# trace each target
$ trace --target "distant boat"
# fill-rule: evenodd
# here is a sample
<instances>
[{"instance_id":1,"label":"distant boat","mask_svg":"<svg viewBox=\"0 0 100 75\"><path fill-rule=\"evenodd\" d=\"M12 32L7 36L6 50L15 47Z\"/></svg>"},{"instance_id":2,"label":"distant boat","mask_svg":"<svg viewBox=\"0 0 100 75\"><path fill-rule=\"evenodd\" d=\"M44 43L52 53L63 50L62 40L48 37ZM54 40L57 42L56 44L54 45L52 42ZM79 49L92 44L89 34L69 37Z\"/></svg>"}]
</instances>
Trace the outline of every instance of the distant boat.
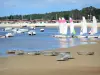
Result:
<instances>
[{"instance_id":1,"label":"distant boat","mask_svg":"<svg viewBox=\"0 0 100 75\"><path fill-rule=\"evenodd\" d=\"M36 32L32 30L31 30L27 33L30 35L36 35Z\"/></svg>"},{"instance_id":2,"label":"distant boat","mask_svg":"<svg viewBox=\"0 0 100 75\"><path fill-rule=\"evenodd\" d=\"M14 28L8 27L7 27L3 29L5 30L3 31L10 31Z\"/></svg>"},{"instance_id":3,"label":"distant boat","mask_svg":"<svg viewBox=\"0 0 100 75\"><path fill-rule=\"evenodd\" d=\"M18 28L17 33L21 33L28 32L28 29L19 29Z\"/></svg>"},{"instance_id":4,"label":"distant boat","mask_svg":"<svg viewBox=\"0 0 100 75\"><path fill-rule=\"evenodd\" d=\"M17 33L18 29L17 28L15 28L11 30L13 31L11 32Z\"/></svg>"},{"instance_id":5,"label":"distant boat","mask_svg":"<svg viewBox=\"0 0 100 75\"><path fill-rule=\"evenodd\" d=\"M35 29L35 27L30 27L31 29Z\"/></svg>"},{"instance_id":6,"label":"distant boat","mask_svg":"<svg viewBox=\"0 0 100 75\"><path fill-rule=\"evenodd\" d=\"M42 28L41 27L40 32L44 32L44 29Z\"/></svg>"},{"instance_id":7,"label":"distant boat","mask_svg":"<svg viewBox=\"0 0 100 75\"><path fill-rule=\"evenodd\" d=\"M4 36L9 37L13 37L15 35L12 33L8 33Z\"/></svg>"}]
</instances>

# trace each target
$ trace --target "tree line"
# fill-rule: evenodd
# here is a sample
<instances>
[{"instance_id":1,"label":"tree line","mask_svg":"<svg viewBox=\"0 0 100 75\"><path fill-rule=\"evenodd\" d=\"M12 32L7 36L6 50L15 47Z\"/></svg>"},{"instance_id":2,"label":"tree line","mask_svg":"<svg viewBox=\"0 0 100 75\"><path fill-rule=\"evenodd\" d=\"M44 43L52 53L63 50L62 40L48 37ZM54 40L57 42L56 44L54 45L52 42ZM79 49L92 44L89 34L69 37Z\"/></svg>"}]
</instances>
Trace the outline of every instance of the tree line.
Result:
<instances>
[{"instance_id":1,"label":"tree line","mask_svg":"<svg viewBox=\"0 0 100 75\"><path fill-rule=\"evenodd\" d=\"M96 8L92 6L89 7L86 7L80 10L76 9L69 11L65 11L53 12L42 14L34 14L20 15L12 15L8 16L0 17L0 20L33 20L37 19L50 20L55 20L59 18L60 17L64 17L67 21L69 18L70 17L71 17L75 20L81 20L83 15L84 17L85 15L86 19L90 19L91 21L92 17L92 16L96 16L96 17L100 22L100 9L98 8Z\"/></svg>"}]
</instances>

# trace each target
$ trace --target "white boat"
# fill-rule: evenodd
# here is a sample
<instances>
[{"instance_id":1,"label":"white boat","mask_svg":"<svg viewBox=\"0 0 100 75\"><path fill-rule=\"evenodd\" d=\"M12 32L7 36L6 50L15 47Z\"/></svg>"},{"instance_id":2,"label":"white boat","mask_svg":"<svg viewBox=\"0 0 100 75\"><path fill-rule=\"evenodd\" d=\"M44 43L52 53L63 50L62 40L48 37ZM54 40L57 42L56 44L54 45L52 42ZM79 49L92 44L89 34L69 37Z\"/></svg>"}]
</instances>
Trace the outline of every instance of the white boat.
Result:
<instances>
[{"instance_id":1,"label":"white boat","mask_svg":"<svg viewBox=\"0 0 100 75\"><path fill-rule=\"evenodd\" d=\"M8 27L4 28L5 31L10 31L14 28Z\"/></svg>"},{"instance_id":2,"label":"white boat","mask_svg":"<svg viewBox=\"0 0 100 75\"><path fill-rule=\"evenodd\" d=\"M13 37L15 35L12 33L8 33L4 36L9 37Z\"/></svg>"},{"instance_id":3,"label":"white boat","mask_svg":"<svg viewBox=\"0 0 100 75\"><path fill-rule=\"evenodd\" d=\"M30 27L31 29L35 29L35 27Z\"/></svg>"},{"instance_id":4,"label":"white boat","mask_svg":"<svg viewBox=\"0 0 100 75\"><path fill-rule=\"evenodd\" d=\"M16 33L18 29L17 28L13 28L15 29L12 29L12 32Z\"/></svg>"},{"instance_id":5,"label":"white boat","mask_svg":"<svg viewBox=\"0 0 100 75\"><path fill-rule=\"evenodd\" d=\"M23 32L19 30L17 31L15 32L17 33L23 33Z\"/></svg>"},{"instance_id":6,"label":"white boat","mask_svg":"<svg viewBox=\"0 0 100 75\"><path fill-rule=\"evenodd\" d=\"M44 29L42 28L39 30L42 32L44 32Z\"/></svg>"},{"instance_id":7,"label":"white boat","mask_svg":"<svg viewBox=\"0 0 100 75\"><path fill-rule=\"evenodd\" d=\"M62 35L53 35L53 37L60 38L66 38L70 36Z\"/></svg>"},{"instance_id":8,"label":"white boat","mask_svg":"<svg viewBox=\"0 0 100 75\"><path fill-rule=\"evenodd\" d=\"M28 32L28 29L18 29L16 33L21 33Z\"/></svg>"},{"instance_id":9,"label":"white boat","mask_svg":"<svg viewBox=\"0 0 100 75\"><path fill-rule=\"evenodd\" d=\"M23 32L27 32L29 30L27 29L18 29Z\"/></svg>"},{"instance_id":10,"label":"white boat","mask_svg":"<svg viewBox=\"0 0 100 75\"><path fill-rule=\"evenodd\" d=\"M32 30L31 30L27 33L30 35L36 35L36 32Z\"/></svg>"},{"instance_id":11,"label":"white boat","mask_svg":"<svg viewBox=\"0 0 100 75\"><path fill-rule=\"evenodd\" d=\"M71 52L63 52L59 53L56 60L59 61L65 61L69 59L72 59L72 57L70 53Z\"/></svg>"}]
</instances>

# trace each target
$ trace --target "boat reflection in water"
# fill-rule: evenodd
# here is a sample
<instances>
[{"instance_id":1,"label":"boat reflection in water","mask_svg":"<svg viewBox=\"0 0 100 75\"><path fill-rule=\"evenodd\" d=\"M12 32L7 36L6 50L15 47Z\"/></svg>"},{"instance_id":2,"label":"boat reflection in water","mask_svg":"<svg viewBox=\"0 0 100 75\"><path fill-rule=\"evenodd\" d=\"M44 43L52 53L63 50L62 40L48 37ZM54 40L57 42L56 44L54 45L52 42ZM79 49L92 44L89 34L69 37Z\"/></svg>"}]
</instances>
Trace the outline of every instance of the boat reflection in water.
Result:
<instances>
[{"instance_id":1,"label":"boat reflection in water","mask_svg":"<svg viewBox=\"0 0 100 75\"><path fill-rule=\"evenodd\" d=\"M60 48L66 48L68 43L67 40L67 38L59 38Z\"/></svg>"},{"instance_id":2,"label":"boat reflection in water","mask_svg":"<svg viewBox=\"0 0 100 75\"><path fill-rule=\"evenodd\" d=\"M91 39L85 38L79 38L81 39L75 38L59 38L60 48L67 48L80 45L81 43L81 45L88 44L96 44L96 41L95 43L96 39L96 38ZM92 41L91 42L91 40L92 40Z\"/></svg>"}]
</instances>

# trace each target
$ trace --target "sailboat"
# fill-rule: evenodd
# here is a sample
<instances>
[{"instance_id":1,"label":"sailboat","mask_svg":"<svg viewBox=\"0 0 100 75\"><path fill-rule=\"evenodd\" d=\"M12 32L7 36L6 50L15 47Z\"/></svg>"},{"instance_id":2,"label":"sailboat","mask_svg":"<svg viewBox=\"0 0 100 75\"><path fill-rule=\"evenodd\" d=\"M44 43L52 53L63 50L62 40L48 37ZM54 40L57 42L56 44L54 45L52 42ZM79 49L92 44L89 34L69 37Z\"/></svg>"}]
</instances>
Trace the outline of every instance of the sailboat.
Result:
<instances>
[{"instance_id":1,"label":"sailboat","mask_svg":"<svg viewBox=\"0 0 100 75\"><path fill-rule=\"evenodd\" d=\"M99 35L96 33L98 32L97 27L97 21L95 16L93 16L93 20L92 27L89 33L90 35L89 34L88 38L99 38Z\"/></svg>"},{"instance_id":2,"label":"sailboat","mask_svg":"<svg viewBox=\"0 0 100 75\"><path fill-rule=\"evenodd\" d=\"M91 35L95 35L93 34L97 33L97 22L95 16L93 16L93 22L92 27L89 33Z\"/></svg>"},{"instance_id":3,"label":"sailboat","mask_svg":"<svg viewBox=\"0 0 100 75\"><path fill-rule=\"evenodd\" d=\"M83 15L81 25L80 35L77 37L82 38L83 38L87 37L88 33L87 35L87 23L85 17Z\"/></svg>"},{"instance_id":4,"label":"sailboat","mask_svg":"<svg viewBox=\"0 0 100 75\"><path fill-rule=\"evenodd\" d=\"M63 35L67 35L67 27L68 29L66 21L64 17L62 17L62 33Z\"/></svg>"},{"instance_id":5,"label":"sailboat","mask_svg":"<svg viewBox=\"0 0 100 75\"><path fill-rule=\"evenodd\" d=\"M82 17L83 19L81 28L80 35L82 35L86 33L87 33L87 25L85 17L84 16Z\"/></svg>"},{"instance_id":6,"label":"sailboat","mask_svg":"<svg viewBox=\"0 0 100 75\"><path fill-rule=\"evenodd\" d=\"M70 33L71 37L74 37L76 33L74 27L73 19L71 17L69 18L70 24Z\"/></svg>"},{"instance_id":7,"label":"sailboat","mask_svg":"<svg viewBox=\"0 0 100 75\"><path fill-rule=\"evenodd\" d=\"M65 19L64 18L64 17L60 18L59 18L58 22L59 30L59 34L61 35L54 35L54 37L63 38L64 37L68 37L66 36L67 34L67 24Z\"/></svg>"},{"instance_id":8,"label":"sailboat","mask_svg":"<svg viewBox=\"0 0 100 75\"><path fill-rule=\"evenodd\" d=\"M70 22L70 33L73 34L74 28L74 24L72 19L71 16L69 20Z\"/></svg>"},{"instance_id":9,"label":"sailboat","mask_svg":"<svg viewBox=\"0 0 100 75\"><path fill-rule=\"evenodd\" d=\"M59 29L59 33L62 34L63 29L63 25L61 24L62 20L60 17L58 21Z\"/></svg>"}]
</instances>

